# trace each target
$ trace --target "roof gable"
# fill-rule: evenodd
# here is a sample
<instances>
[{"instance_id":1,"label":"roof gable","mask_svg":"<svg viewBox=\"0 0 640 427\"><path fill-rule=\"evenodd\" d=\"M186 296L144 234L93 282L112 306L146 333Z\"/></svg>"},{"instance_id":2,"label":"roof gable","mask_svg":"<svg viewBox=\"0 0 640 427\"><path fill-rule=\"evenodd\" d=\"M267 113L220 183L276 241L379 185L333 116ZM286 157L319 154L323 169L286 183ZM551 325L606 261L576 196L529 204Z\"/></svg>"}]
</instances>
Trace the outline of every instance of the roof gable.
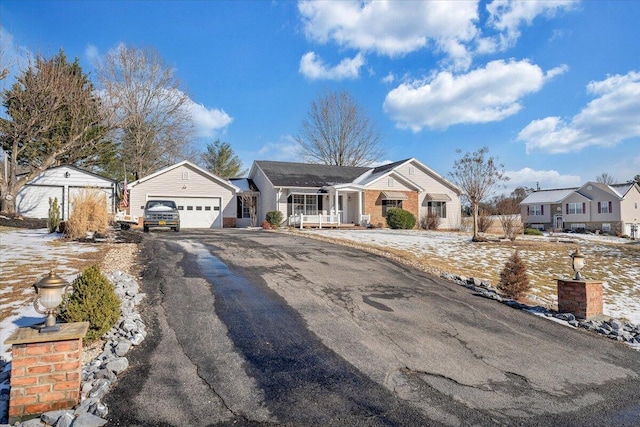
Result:
<instances>
[{"instance_id":1,"label":"roof gable","mask_svg":"<svg viewBox=\"0 0 640 427\"><path fill-rule=\"evenodd\" d=\"M133 188L139 184L153 179L159 176L182 166L186 166L194 170L204 176L233 191L240 191L239 188L230 182L210 172L205 170L193 163L187 160L184 160L180 162L162 169L154 173L130 183L129 187Z\"/></svg>"}]
</instances>

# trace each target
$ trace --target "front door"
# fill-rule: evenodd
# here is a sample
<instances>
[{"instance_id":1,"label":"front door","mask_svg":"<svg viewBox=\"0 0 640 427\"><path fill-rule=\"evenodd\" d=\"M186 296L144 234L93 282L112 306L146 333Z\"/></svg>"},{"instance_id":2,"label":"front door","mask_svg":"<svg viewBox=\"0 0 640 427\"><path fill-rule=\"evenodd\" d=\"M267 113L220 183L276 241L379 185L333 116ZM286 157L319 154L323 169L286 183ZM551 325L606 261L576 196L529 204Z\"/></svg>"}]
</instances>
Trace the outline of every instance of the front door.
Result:
<instances>
[{"instance_id":1,"label":"front door","mask_svg":"<svg viewBox=\"0 0 640 427\"><path fill-rule=\"evenodd\" d=\"M562 215L555 215L554 218L554 228L558 230L562 230L563 228L563 219Z\"/></svg>"}]
</instances>

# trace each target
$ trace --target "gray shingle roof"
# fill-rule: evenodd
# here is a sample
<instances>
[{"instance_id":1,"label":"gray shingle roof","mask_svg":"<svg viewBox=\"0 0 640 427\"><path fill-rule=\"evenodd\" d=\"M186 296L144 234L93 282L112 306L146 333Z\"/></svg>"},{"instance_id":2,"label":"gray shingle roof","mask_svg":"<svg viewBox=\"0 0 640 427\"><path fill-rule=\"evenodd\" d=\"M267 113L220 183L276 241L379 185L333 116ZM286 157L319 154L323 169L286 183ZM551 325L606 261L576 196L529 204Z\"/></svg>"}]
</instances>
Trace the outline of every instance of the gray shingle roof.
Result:
<instances>
[{"instance_id":1,"label":"gray shingle roof","mask_svg":"<svg viewBox=\"0 0 640 427\"><path fill-rule=\"evenodd\" d=\"M260 167L275 187L321 187L334 185L351 183L359 176L371 169L367 167L356 167L314 164L282 162L272 161L256 161L257 166Z\"/></svg>"}]
</instances>

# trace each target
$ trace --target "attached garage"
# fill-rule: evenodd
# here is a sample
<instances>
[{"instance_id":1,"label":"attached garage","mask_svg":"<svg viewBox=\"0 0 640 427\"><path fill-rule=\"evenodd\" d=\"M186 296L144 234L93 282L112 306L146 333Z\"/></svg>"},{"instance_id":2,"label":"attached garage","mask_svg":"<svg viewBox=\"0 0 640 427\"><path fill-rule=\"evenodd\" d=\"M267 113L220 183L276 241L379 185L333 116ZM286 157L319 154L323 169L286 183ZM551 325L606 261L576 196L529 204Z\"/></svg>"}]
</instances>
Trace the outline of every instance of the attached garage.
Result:
<instances>
[{"instance_id":1,"label":"attached garage","mask_svg":"<svg viewBox=\"0 0 640 427\"><path fill-rule=\"evenodd\" d=\"M130 201L130 215L142 217L145 203L149 200L173 200L176 204L180 213L181 229L194 228L219 228L235 226L236 212L235 194L239 189L230 182L211 173L190 162L185 160L134 182L129 185Z\"/></svg>"},{"instance_id":2,"label":"attached garage","mask_svg":"<svg viewBox=\"0 0 640 427\"><path fill-rule=\"evenodd\" d=\"M222 228L223 224L223 218L220 212L222 204L222 197L180 197L158 196L149 196L148 200L173 200L176 204L180 213L181 228Z\"/></svg>"}]
</instances>

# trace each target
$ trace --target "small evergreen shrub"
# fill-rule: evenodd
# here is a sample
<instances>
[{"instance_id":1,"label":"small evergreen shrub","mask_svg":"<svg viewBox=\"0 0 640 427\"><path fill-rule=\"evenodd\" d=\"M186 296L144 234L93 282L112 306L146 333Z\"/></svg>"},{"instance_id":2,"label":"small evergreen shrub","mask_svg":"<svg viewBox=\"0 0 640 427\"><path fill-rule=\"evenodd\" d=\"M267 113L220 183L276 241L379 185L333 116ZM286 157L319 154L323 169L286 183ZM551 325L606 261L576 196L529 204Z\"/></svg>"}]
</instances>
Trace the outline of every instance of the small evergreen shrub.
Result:
<instances>
[{"instance_id":1,"label":"small evergreen shrub","mask_svg":"<svg viewBox=\"0 0 640 427\"><path fill-rule=\"evenodd\" d=\"M386 217L386 221L388 226L393 229L414 229L416 222L416 218L412 213L401 208L391 208L387 210Z\"/></svg>"},{"instance_id":2,"label":"small evergreen shrub","mask_svg":"<svg viewBox=\"0 0 640 427\"><path fill-rule=\"evenodd\" d=\"M497 287L506 297L516 300L522 296L530 290L530 283L526 271L526 266L516 250L513 255L509 258L500 274L500 281Z\"/></svg>"},{"instance_id":3,"label":"small evergreen shrub","mask_svg":"<svg viewBox=\"0 0 640 427\"><path fill-rule=\"evenodd\" d=\"M59 316L64 322L76 322L87 321L91 324L84 340L88 343L96 341L116 324L120 316L121 302L115 291L114 287L101 272L97 264L84 270L72 283L73 293L66 298L64 307Z\"/></svg>"},{"instance_id":4,"label":"small evergreen shrub","mask_svg":"<svg viewBox=\"0 0 640 427\"><path fill-rule=\"evenodd\" d=\"M275 211L270 211L266 213L266 221L273 226L278 226L282 223L283 219L283 215L281 211L273 210Z\"/></svg>"},{"instance_id":5,"label":"small evergreen shrub","mask_svg":"<svg viewBox=\"0 0 640 427\"><path fill-rule=\"evenodd\" d=\"M543 232L541 230L533 228L525 228L524 230L524 234L527 235L533 235L542 236L543 234Z\"/></svg>"},{"instance_id":6,"label":"small evergreen shrub","mask_svg":"<svg viewBox=\"0 0 640 427\"><path fill-rule=\"evenodd\" d=\"M49 207L47 223L47 228L49 233L53 233L57 230L59 226L61 221L60 214L60 209L57 197L53 198L49 198Z\"/></svg>"},{"instance_id":7,"label":"small evergreen shrub","mask_svg":"<svg viewBox=\"0 0 640 427\"><path fill-rule=\"evenodd\" d=\"M109 225L109 219L106 206L106 194L97 189L86 188L80 191L78 195L73 200L73 209L65 228L66 236L71 239L76 239L83 238L90 232L105 234Z\"/></svg>"}]
</instances>

